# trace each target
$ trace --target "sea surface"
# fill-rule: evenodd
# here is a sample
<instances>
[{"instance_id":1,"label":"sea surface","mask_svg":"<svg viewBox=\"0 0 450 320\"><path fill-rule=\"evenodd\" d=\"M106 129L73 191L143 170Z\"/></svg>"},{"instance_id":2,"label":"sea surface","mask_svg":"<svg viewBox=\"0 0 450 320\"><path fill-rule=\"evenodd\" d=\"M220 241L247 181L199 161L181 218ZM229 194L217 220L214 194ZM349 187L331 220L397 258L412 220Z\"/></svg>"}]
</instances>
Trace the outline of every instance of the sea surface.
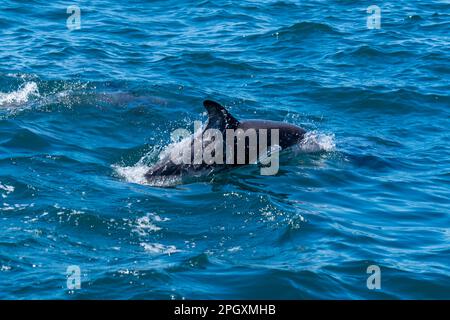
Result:
<instances>
[{"instance_id":1,"label":"sea surface","mask_svg":"<svg viewBox=\"0 0 450 320\"><path fill-rule=\"evenodd\" d=\"M0 299L419 299L450 299L450 1L284 1L270 0L142 1L86 1L0 0ZM276 176L263 176L255 165L183 183L163 186L147 185L144 174L171 142L171 133L179 127L193 131L193 121L207 121L202 102L205 98L221 101L236 118L262 118L293 123L309 131L299 153L282 160ZM379 24L366 8L377 4L381 10Z\"/></svg>"}]
</instances>

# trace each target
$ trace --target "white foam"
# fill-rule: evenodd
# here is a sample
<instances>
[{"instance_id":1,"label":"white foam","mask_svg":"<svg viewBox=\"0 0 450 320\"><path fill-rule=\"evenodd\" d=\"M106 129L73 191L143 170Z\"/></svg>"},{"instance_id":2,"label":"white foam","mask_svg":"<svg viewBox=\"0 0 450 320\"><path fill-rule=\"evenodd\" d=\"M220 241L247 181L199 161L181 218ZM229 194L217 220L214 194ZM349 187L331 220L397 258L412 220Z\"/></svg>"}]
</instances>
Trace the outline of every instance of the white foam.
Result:
<instances>
[{"instance_id":1,"label":"white foam","mask_svg":"<svg viewBox=\"0 0 450 320\"><path fill-rule=\"evenodd\" d=\"M161 228L155 225L152 220L150 216L143 216L145 217L141 217L136 220L135 227L132 231L140 235L141 236L146 236L151 232L155 232L161 230Z\"/></svg>"},{"instance_id":2,"label":"white foam","mask_svg":"<svg viewBox=\"0 0 450 320\"><path fill-rule=\"evenodd\" d=\"M20 211L25 210L25 209L34 207L34 203L28 204L16 204L12 205L4 202L3 205L4 206L0 208L0 211Z\"/></svg>"},{"instance_id":3,"label":"white foam","mask_svg":"<svg viewBox=\"0 0 450 320\"><path fill-rule=\"evenodd\" d=\"M231 253L234 253L242 250L243 249L239 246L234 246L236 247L229 248L227 251Z\"/></svg>"},{"instance_id":4,"label":"white foam","mask_svg":"<svg viewBox=\"0 0 450 320\"><path fill-rule=\"evenodd\" d=\"M296 152L308 153L323 152L321 151L329 152L334 151L336 147L334 136L334 134L328 134L320 133L316 131L311 131L306 133L302 141L297 145Z\"/></svg>"},{"instance_id":5,"label":"white foam","mask_svg":"<svg viewBox=\"0 0 450 320\"><path fill-rule=\"evenodd\" d=\"M155 177L149 180L144 175L149 171L150 167L139 162L133 166L125 166L113 165L112 167L121 178L128 182L137 184L154 186L159 187L165 187L174 186L181 183L181 177L179 176Z\"/></svg>"},{"instance_id":6,"label":"white foam","mask_svg":"<svg viewBox=\"0 0 450 320\"><path fill-rule=\"evenodd\" d=\"M0 190L4 190L5 192L6 193L2 193L2 197L5 198L11 193L15 191L15 190L14 186L4 185L0 182Z\"/></svg>"},{"instance_id":7,"label":"white foam","mask_svg":"<svg viewBox=\"0 0 450 320\"><path fill-rule=\"evenodd\" d=\"M174 253L181 252L176 247L172 245L166 246L162 244L158 243L143 243L139 244L144 248L145 251L150 253L153 254L166 254L170 255Z\"/></svg>"},{"instance_id":8,"label":"white foam","mask_svg":"<svg viewBox=\"0 0 450 320\"><path fill-rule=\"evenodd\" d=\"M6 265L2 265L0 268L0 272L4 272L9 271L13 268L11 267Z\"/></svg>"},{"instance_id":9,"label":"white foam","mask_svg":"<svg viewBox=\"0 0 450 320\"><path fill-rule=\"evenodd\" d=\"M148 171L150 167L146 165L137 163L136 165L132 166L122 166L114 165L112 166L113 168L121 178L125 179L127 182L139 184L147 184L147 180L145 177L145 175Z\"/></svg>"},{"instance_id":10,"label":"white foam","mask_svg":"<svg viewBox=\"0 0 450 320\"><path fill-rule=\"evenodd\" d=\"M34 82L28 82L23 85L17 90L9 93L4 93L0 92L0 106L8 106L14 104L22 104L28 102L29 98L33 96L39 96L38 85Z\"/></svg>"},{"instance_id":11,"label":"white foam","mask_svg":"<svg viewBox=\"0 0 450 320\"><path fill-rule=\"evenodd\" d=\"M132 166L128 166L114 165L112 167L121 178L126 179L124 180L131 183L142 184L148 184L146 177L145 179L145 175L151 167L147 164L150 158L154 157L156 150L152 150L147 153L142 157L139 160L136 164Z\"/></svg>"},{"instance_id":12,"label":"white foam","mask_svg":"<svg viewBox=\"0 0 450 320\"><path fill-rule=\"evenodd\" d=\"M116 272L119 274L124 275L128 275L139 276L139 274L140 274L138 270L121 269Z\"/></svg>"}]
</instances>

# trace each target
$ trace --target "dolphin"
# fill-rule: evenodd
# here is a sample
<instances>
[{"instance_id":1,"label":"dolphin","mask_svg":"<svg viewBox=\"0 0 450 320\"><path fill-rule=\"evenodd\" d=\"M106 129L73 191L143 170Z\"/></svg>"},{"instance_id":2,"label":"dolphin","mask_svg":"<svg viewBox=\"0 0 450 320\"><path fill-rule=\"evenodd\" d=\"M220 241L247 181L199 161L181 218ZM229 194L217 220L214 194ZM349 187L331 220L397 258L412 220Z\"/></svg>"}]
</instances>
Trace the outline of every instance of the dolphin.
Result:
<instances>
[{"instance_id":1,"label":"dolphin","mask_svg":"<svg viewBox=\"0 0 450 320\"><path fill-rule=\"evenodd\" d=\"M220 104L214 101L206 100L203 103L208 115L208 119L205 127L201 130L173 146L172 149L177 149L186 151L190 151L187 159L191 161L181 163L178 159L174 159L174 153L163 155L158 162L151 167L145 175L148 182L152 182L157 178L162 178L170 176L175 176L180 177L188 175L193 176L211 173L226 169L258 162L264 152L270 153L272 147L278 147L277 151L287 149L301 142L306 132L304 129L289 123L266 120L253 119L245 120L238 120L232 115ZM259 150L259 152L252 152L255 146L250 144L250 140L249 136L233 136L231 142L231 148L224 143L216 149L219 138L223 141L228 141L226 136L230 132L251 132L256 134L256 140L259 147L262 139L260 134L266 134L266 150ZM199 162L194 159L198 152L194 150L197 144L214 151L210 152L214 156L223 150L223 161L217 161L213 163ZM238 141L242 141L242 137L245 148L239 149L244 151L240 162L238 158ZM215 134L214 139L211 138L210 130Z\"/></svg>"}]
</instances>

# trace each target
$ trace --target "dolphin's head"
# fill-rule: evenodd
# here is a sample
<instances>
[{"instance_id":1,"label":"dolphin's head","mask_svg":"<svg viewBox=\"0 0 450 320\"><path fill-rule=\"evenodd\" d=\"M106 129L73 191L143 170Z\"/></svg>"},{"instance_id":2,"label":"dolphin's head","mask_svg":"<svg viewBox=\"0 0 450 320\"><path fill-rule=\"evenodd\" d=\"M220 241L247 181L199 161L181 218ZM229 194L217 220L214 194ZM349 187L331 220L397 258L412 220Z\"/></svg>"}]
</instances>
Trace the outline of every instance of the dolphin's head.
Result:
<instances>
[{"instance_id":1,"label":"dolphin's head","mask_svg":"<svg viewBox=\"0 0 450 320\"><path fill-rule=\"evenodd\" d=\"M280 145L283 149L294 145L302 141L306 132L305 130L297 126L291 124L285 123L283 123L278 126L279 132Z\"/></svg>"}]
</instances>

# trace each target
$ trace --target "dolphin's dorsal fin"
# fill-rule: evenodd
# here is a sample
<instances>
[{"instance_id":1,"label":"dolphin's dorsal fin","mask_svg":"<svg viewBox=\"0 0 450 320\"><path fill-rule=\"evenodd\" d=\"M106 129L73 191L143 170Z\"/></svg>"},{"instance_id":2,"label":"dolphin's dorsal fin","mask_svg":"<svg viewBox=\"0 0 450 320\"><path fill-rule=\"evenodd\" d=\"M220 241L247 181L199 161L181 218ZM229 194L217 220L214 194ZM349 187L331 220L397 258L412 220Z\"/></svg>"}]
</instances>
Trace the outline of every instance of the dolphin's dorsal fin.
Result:
<instances>
[{"instance_id":1,"label":"dolphin's dorsal fin","mask_svg":"<svg viewBox=\"0 0 450 320\"><path fill-rule=\"evenodd\" d=\"M226 129L236 129L240 122L230 114L223 106L216 102L209 100L204 100L203 104L207 111L208 115L208 120L207 124L206 129L214 128L222 131Z\"/></svg>"}]
</instances>

